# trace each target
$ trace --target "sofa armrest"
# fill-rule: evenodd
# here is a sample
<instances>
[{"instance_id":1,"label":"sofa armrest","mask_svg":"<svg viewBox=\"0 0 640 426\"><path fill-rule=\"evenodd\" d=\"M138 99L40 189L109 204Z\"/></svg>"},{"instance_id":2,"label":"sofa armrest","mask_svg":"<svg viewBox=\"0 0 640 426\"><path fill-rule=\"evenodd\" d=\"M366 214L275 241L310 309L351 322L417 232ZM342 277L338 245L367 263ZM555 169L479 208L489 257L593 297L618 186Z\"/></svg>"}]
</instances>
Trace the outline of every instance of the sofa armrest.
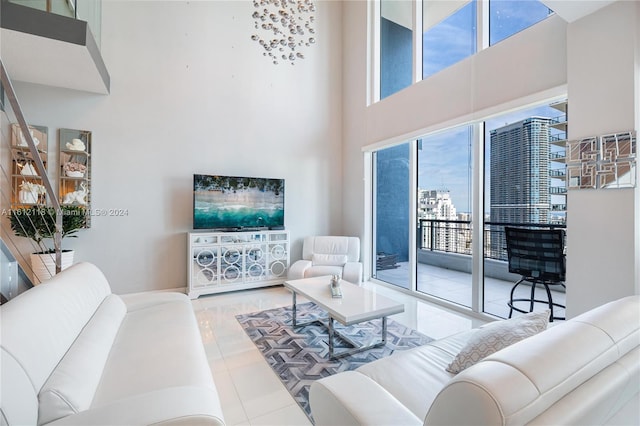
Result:
<instances>
[{"instance_id":1,"label":"sofa armrest","mask_svg":"<svg viewBox=\"0 0 640 426\"><path fill-rule=\"evenodd\" d=\"M347 281L356 284L362 283L362 263L358 262L347 262L344 266L342 278Z\"/></svg>"},{"instance_id":2,"label":"sofa armrest","mask_svg":"<svg viewBox=\"0 0 640 426\"><path fill-rule=\"evenodd\" d=\"M224 426L224 420L217 393L214 389L198 386L184 386L163 389L122 399L109 404L91 408L62 418L47 424L52 426L75 425L151 425L201 425Z\"/></svg>"},{"instance_id":3,"label":"sofa armrest","mask_svg":"<svg viewBox=\"0 0 640 426\"><path fill-rule=\"evenodd\" d=\"M304 260L299 260L293 263L289 269L288 274L288 279L300 279L304 278L306 270L312 266L312 262L310 260L306 260L302 259Z\"/></svg>"},{"instance_id":4,"label":"sofa armrest","mask_svg":"<svg viewBox=\"0 0 640 426\"><path fill-rule=\"evenodd\" d=\"M422 425L423 422L381 386L369 377L354 371L348 371L337 375L327 377L314 382L310 389L310 398L311 412L316 426L336 425Z\"/></svg>"},{"instance_id":5,"label":"sofa armrest","mask_svg":"<svg viewBox=\"0 0 640 426\"><path fill-rule=\"evenodd\" d=\"M177 301L181 301L185 303L191 304L190 299L185 294L172 291L159 291L155 292L148 292L132 293L121 295L120 296L127 307L127 312L132 312L137 311L151 307L155 307L165 303L173 303Z\"/></svg>"}]
</instances>

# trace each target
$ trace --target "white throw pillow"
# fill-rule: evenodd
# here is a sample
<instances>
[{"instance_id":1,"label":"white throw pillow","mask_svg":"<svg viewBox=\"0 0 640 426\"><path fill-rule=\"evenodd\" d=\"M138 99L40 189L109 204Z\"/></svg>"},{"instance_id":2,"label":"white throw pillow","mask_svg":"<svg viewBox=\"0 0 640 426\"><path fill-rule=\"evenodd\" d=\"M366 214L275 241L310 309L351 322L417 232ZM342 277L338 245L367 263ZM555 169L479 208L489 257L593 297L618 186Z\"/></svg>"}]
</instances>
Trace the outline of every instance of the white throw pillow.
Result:
<instances>
[{"instance_id":1,"label":"white throw pillow","mask_svg":"<svg viewBox=\"0 0 640 426\"><path fill-rule=\"evenodd\" d=\"M312 254L312 262L313 266L344 266L348 261L347 255L329 254Z\"/></svg>"},{"instance_id":2,"label":"white throw pillow","mask_svg":"<svg viewBox=\"0 0 640 426\"><path fill-rule=\"evenodd\" d=\"M548 325L550 310L529 313L512 319L502 321L498 321L482 328L472 335L469 340L450 364L447 366L446 371L456 374L480 361L486 357L506 347L526 338L534 335L546 329Z\"/></svg>"}]
</instances>

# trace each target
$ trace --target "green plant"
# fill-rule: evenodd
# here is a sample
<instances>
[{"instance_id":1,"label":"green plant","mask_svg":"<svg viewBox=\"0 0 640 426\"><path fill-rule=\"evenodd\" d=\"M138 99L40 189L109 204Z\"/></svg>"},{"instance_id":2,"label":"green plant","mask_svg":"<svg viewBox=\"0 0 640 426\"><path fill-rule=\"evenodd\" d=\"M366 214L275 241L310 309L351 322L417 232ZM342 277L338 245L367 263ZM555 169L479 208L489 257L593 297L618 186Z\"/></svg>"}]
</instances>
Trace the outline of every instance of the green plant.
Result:
<instances>
[{"instance_id":1,"label":"green plant","mask_svg":"<svg viewBox=\"0 0 640 426\"><path fill-rule=\"evenodd\" d=\"M44 244L43 240L53 238L55 233L56 211L53 207L32 206L30 207L24 207L11 210L10 215L11 230L18 236L29 238L35 242L40 248L42 253L53 253L55 249L48 249ZM79 206L62 206L62 238L69 237L77 237L75 234L78 230L84 228L86 223L86 208Z\"/></svg>"}]
</instances>

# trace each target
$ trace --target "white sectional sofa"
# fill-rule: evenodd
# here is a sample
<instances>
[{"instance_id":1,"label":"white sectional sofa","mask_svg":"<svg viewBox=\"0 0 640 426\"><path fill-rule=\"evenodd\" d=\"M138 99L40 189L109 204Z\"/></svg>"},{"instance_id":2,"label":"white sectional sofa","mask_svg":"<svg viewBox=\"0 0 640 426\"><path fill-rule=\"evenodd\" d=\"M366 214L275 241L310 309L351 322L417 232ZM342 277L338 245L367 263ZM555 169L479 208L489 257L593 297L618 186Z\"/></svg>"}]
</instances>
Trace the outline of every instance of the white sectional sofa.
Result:
<instances>
[{"instance_id":1,"label":"white sectional sofa","mask_svg":"<svg viewBox=\"0 0 640 426\"><path fill-rule=\"evenodd\" d=\"M1 333L0 424L5 425L146 425L151 424L174 425L224 425L223 415L191 303L184 294L164 292L120 296L112 294L107 280L98 268L87 262L70 267L47 282L29 290L0 307Z\"/></svg>"},{"instance_id":2,"label":"white sectional sofa","mask_svg":"<svg viewBox=\"0 0 640 426\"><path fill-rule=\"evenodd\" d=\"M639 389L640 385L640 296L631 296L602 306L498 351L457 374L447 373L446 368L478 329L462 333L367 364L354 371L345 372L315 381L310 390L310 405L316 425L520 425L525 424L548 425L588 425L592 424L640 425Z\"/></svg>"}]
</instances>

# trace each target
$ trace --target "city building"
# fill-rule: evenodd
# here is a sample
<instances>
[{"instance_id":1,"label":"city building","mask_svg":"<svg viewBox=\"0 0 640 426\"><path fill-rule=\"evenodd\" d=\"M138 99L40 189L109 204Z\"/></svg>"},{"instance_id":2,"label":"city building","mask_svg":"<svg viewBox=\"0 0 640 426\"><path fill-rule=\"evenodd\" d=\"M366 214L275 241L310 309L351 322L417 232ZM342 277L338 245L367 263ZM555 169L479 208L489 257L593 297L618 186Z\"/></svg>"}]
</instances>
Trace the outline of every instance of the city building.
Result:
<instances>
[{"instance_id":1,"label":"city building","mask_svg":"<svg viewBox=\"0 0 640 426\"><path fill-rule=\"evenodd\" d=\"M490 221L504 223L547 223L550 209L549 146L549 118L532 117L531 118L507 125L491 131L490 152L491 157L490 174Z\"/></svg>"},{"instance_id":2,"label":"city building","mask_svg":"<svg viewBox=\"0 0 640 426\"><path fill-rule=\"evenodd\" d=\"M457 220L456 209L451 199L449 190L436 190L418 189L418 218L423 219Z\"/></svg>"}]
</instances>

